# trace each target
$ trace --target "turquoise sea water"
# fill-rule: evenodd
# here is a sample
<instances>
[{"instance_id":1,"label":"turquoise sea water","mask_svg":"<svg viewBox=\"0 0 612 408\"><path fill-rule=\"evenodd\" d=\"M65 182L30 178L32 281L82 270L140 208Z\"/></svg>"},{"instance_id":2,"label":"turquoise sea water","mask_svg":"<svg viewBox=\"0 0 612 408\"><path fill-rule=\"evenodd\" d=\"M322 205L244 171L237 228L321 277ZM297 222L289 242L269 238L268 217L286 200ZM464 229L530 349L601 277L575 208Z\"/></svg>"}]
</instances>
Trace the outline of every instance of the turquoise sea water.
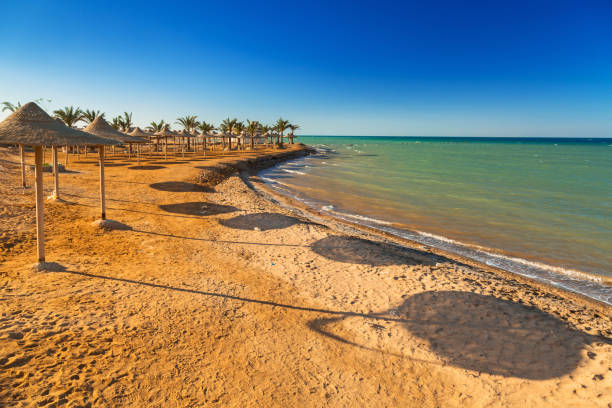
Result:
<instances>
[{"instance_id":1,"label":"turquoise sea water","mask_svg":"<svg viewBox=\"0 0 612 408\"><path fill-rule=\"evenodd\" d=\"M607 302L612 301L612 292L592 276L612 277L612 139L549 139L382 137L300 137L299 141L317 148L318 154L280 165L261 174L273 188L282 193L291 195L318 209L347 220L366 224L408 238L473 257L486 263L548 281L571 290L599 292L591 295Z\"/></svg>"}]
</instances>

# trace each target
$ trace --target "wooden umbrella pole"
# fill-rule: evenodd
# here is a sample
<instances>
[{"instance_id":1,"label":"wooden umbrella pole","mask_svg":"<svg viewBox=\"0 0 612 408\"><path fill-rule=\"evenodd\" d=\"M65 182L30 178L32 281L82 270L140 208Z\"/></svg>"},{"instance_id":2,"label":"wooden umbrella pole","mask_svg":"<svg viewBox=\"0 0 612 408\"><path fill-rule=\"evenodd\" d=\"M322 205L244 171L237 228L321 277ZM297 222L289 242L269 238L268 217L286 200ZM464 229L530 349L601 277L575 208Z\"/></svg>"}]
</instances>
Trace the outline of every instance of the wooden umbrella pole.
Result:
<instances>
[{"instance_id":1,"label":"wooden umbrella pole","mask_svg":"<svg viewBox=\"0 0 612 408\"><path fill-rule=\"evenodd\" d=\"M19 146L20 156L21 175L23 188L27 187L26 181L25 166L25 155L24 146L20 144Z\"/></svg>"},{"instance_id":2,"label":"wooden umbrella pole","mask_svg":"<svg viewBox=\"0 0 612 408\"><path fill-rule=\"evenodd\" d=\"M52 148L53 167L54 177L54 195L56 199L60 199L59 186L59 173L58 152L58 147L54 145Z\"/></svg>"},{"instance_id":3,"label":"wooden umbrella pole","mask_svg":"<svg viewBox=\"0 0 612 408\"><path fill-rule=\"evenodd\" d=\"M164 155L166 162L167 160L167 145L168 141L166 136L164 143Z\"/></svg>"},{"instance_id":4,"label":"wooden umbrella pole","mask_svg":"<svg viewBox=\"0 0 612 408\"><path fill-rule=\"evenodd\" d=\"M128 159L131 159L131 153L132 147L131 143L128 143Z\"/></svg>"},{"instance_id":5,"label":"wooden umbrella pole","mask_svg":"<svg viewBox=\"0 0 612 408\"><path fill-rule=\"evenodd\" d=\"M99 146L99 158L100 180L100 191L101 213L101 219L104 220L106 219L106 210L105 195L104 172L104 146Z\"/></svg>"},{"instance_id":6,"label":"wooden umbrella pole","mask_svg":"<svg viewBox=\"0 0 612 408\"><path fill-rule=\"evenodd\" d=\"M36 205L36 217L37 239L37 250L38 262L41 263L45 262L44 241L44 222L43 199L43 176L42 172L43 156L43 151L41 146L35 146L34 150L35 152L35 183Z\"/></svg>"},{"instance_id":7,"label":"wooden umbrella pole","mask_svg":"<svg viewBox=\"0 0 612 408\"><path fill-rule=\"evenodd\" d=\"M140 144L138 144L137 147L137 164L140 164Z\"/></svg>"},{"instance_id":8,"label":"wooden umbrella pole","mask_svg":"<svg viewBox=\"0 0 612 408\"><path fill-rule=\"evenodd\" d=\"M76 145L78 146L75 146L76 150L77 158L77 160L80 160L80 146Z\"/></svg>"},{"instance_id":9,"label":"wooden umbrella pole","mask_svg":"<svg viewBox=\"0 0 612 408\"><path fill-rule=\"evenodd\" d=\"M69 146L66 146L65 151L65 168L67 168L68 162L68 156L69 150Z\"/></svg>"}]
</instances>

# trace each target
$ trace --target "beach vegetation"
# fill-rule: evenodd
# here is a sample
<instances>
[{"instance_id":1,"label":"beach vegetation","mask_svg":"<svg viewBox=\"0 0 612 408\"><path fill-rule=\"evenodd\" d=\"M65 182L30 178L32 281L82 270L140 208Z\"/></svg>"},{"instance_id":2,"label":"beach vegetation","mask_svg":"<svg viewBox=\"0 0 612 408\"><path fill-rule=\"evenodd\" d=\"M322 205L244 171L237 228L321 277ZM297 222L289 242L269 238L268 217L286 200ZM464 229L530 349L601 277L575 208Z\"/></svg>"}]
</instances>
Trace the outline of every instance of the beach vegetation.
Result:
<instances>
[{"instance_id":1,"label":"beach vegetation","mask_svg":"<svg viewBox=\"0 0 612 408\"><path fill-rule=\"evenodd\" d=\"M82 112L83 117L82 118L83 121L87 123L92 123L97 117L101 117L104 118L105 114L105 113L98 110L91 110L87 109Z\"/></svg>"},{"instance_id":2,"label":"beach vegetation","mask_svg":"<svg viewBox=\"0 0 612 408\"><path fill-rule=\"evenodd\" d=\"M20 108L22 106L20 102L19 101L15 104L5 101L6 102L2 102L3 107L2 110L3 112L6 111L14 112Z\"/></svg>"},{"instance_id":3,"label":"beach vegetation","mask_svg":"<svg viewBox=\"0 0 612 408\"><path fill-rule=\"evenodd\" d=\"M58 118L64 122L68 127L74 127L75 124L80 121L84 119L83 112L79 107L68 106L61 109L53 111L54 117Z\"/></svg>"},{"instance_id":4,"label":"beach vegetation","mask_svg":"<svg viewBox=\"0 0 612 408\"><path fill-rule=\"evenodd\" d=\"M295 124L290 124L289 123L288 128L290 130L290 134L289 132L288 136L291 144L295 143L294 142L294 140L293 140L295 136L294 134L295 130L299 129L300 127L299 125Z\"/></svg>"},{"instance_id":5,"label":"beach vegetation","mask_svg":"<svg viewBox=\"0 0 612 408\"><path fill-rule=\"evenodd\" d=\"M6 101L1 103L3 107L2 112L6 111L13 112L14 112L23 106L19 100L16 104L14 104L10 102ZM32 101L40 105L45 103L47 102L49 103L53 100L49 99L39 98Z\"/></svg>"},{"instance_id":6,"label":"beach vegetation","mask_svg":"<svg viewBox=\"0 0 612 408\"><path fill-rule=\"evenodd\" d=\"M132 126L133 124L132 117L132 113L124 112L123 115L119 116L119 121L120 129L124 132L128 132Z\"/></svg>"},{"instance_id":7,"label":"beach vegetation","mask_svg":"<svg viewBox=\"0 0 612 408\"><path fill-rule=\"evenodd\" d=\"M147 128L149 130L155 132L159 132L165 129L169 129L170 126L168 122L167 124L163 119L158 122L152 121Z\"/></svg>"},{"instance_id":8,"label":"beach vegetation","mask_svg":"<svg viewBox=\"0 0 612 408\"><path fill-rule=\"evenodd\" d=\"M113 117L110 123L111 127L116 130L120 130L122 126L121 121L122 120L120 116L115 116L117 117Z\"/></svg>"},{"instance_id":9,"label":"beach vegetation","mask_svg":"<svg viewBox=\"0 0 612 408\"><path fill-rule=\"evenodd\" d=\"M261 123L255 120L253 121L247 119L247 125L245 130L248 135L249 135L250 139L250 148L254 150L254 140L258 133L262 131L262 127Z\"/></svg>"},{"instance_id":10,"label":"beach vegetation","mask_svg":"<svg viewBox=\"0 0 612 408\"><path fill-rule=\"evenodd\" d=\"M222 131L222 144L224 149L226 144L227 143L225 139L227 135L231 135L232 134L234 126L237 121L237 118L231 119L228 117L224 119L220 126L220 130ZM231 150L231 136L229 138L228 148Z\"/></svg>"},{"instance_id":11,"label":"beach vegetation","mask_svg":"<svg viewBox=\"0 0 612 408\"><path fill-rule=\"evenodd\" d=\"M211 132L215 129L215 127L212 123L208 123L204 121L203 121L198 124L197 129L201 131L202 133L207 134Z\"/></svg>"},{"instance_id":12,"label":"beach vegetation","mask_svg":"<svg viewBox=\"0 0 612 408\"><path fill-rule=\"evenodd\" d=\"M190 133L198 127L199 123L199 122L196 115L190 115L192 116L187 116L181 117L177 119L176 123L180 124L188 133Z\"/></svg>"},{"instance_id":13,"label":"beach vegetation","mask_svg":"<svg viewBox=\"0 0 612 408\"><path fill-rule=\"evenodd\" d=\"M274 130L278 133L277 140L277 145L281 147L283 142L284 132L287 130L290 123L288 120L284 120L281 116L281 118L279 118L274 126Z\"/></svg>"}]
</instances>

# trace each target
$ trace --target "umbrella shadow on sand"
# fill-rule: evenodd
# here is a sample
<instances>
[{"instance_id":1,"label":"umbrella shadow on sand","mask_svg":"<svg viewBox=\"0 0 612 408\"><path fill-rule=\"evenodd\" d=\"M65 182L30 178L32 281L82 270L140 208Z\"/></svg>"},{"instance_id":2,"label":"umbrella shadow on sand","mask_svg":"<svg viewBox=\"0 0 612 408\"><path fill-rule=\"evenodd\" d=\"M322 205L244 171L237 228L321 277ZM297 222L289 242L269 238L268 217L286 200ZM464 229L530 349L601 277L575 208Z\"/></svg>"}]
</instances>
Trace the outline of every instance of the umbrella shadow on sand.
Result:
<instances>
[{"instance_id":1,"label":"umbrella shadow on sand","mask_svg":"<svg viewBox=\"0 0 612 408\"><path fill-rule=\"evenodd\" d=\"M155 170L167 168L165 166L153 165L138 165L136 166L132 166L128 167L128 169L133 170Z\"/></svg>"},{"instance_id":2,"label":"umbrella shadow on sand","mask_svg":"<svg viewBox=\"0 0 612 408\"><path fill-rule=\"evenodd\" d=\"M397 308L380 314L396 316L401 325L412 334L428 342L430 349L450 365L474 371L507 377L516 377L533 380L545 380L565 375L577 368L582 359L582 351L587 345L604 339L586 334L571 328L563 321L542 311L511 301L470 292L454 291L428 291L411 296ZM311 320L307 325L313 330L332 339L361 348L368 348L335 333L331 326L350 316Z\"/></svg>"},{"instance_id":3,"label":"umbrella shadow on sand","mask_svg":"<svg viewBox=\"0 0 612 408\"><path fill-rule=\"evenodd\" d=\"M200 216L208 216L228 213L237 211L237 208L232 206L203 202L186 202L184 203L179 203L159 205L159 208L164 211L173 213Z\"/></svg>"},{"instance_id":4,"label":"umbrella shadow on sand","mask_svg":"<svg viewBox=\"0 0 612 408\"><path fill-rule=\"evenodd\" d=\"M149 185L151 188L162 191L171 192L215 192L211 187L205 185L185 182L171 181L165 182L153 183Z\"/></svg>"},{"instance_id":5,"label":"umbrella shadow on sand","mask_svg":"<svg viewBox=\"0 0 612 408\"><path fill-rule=\"evenodd\" d=\"M104 167L117 167L126 166L129 164L125 163L113 163L105 162L104 165ZM98 166L99 168L99 163L95 163L94 166Z\"/></svg>"},{"instance_id":6,"label":"umbrella shadow on sand","mask_svg":"<svg viewBox=\"0 0 612 408\"><path fill-rule=\"evenodd\" d=\"M250 230L257 228L262 231L287 228L300 223L304 223L300 219L288 216L282 214L265 212L266 213L257 213L241 215L225 220L219 220L219 223L224 226L235 229Z\"/></svg>"},{"instance_id":7,"label":"umbrella shadow on sand","mask_svg":"<svg viewBox=\"0 0 612 408\"><path fill-rule=\"evenodd\" d=\"M311 249L317 254L329 259L339 262L377 266L394 265L434 265L435 261L430 254L396 245L354 237L340 236L329 236L313 243Z\"/></svg>"}]
</instances>

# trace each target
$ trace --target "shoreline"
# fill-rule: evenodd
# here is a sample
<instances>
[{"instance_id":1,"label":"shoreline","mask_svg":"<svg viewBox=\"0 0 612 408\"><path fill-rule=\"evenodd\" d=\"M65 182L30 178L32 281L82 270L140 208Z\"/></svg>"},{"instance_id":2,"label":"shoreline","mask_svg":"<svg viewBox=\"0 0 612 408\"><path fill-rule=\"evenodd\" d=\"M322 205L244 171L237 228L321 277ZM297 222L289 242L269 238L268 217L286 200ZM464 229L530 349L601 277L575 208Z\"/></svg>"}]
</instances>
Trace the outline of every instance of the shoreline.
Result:
<instances>
[{"instance_id":1,"label":"shoreline","mask_svg":"<svg viewBox=\"0 0 612 408\"><path fill-rule=\"evenodd\" d=\"M73 163L60 180L66 202L46 203L49 260L63 265L63 271L43 273L30 271L34 245L31 191L23 192L16 172L0 180L1 197L0 254L0 404L48 404L68 400L68 405L117 406L338 406L361 405L438 407L442 406L606 406L612 348L610 309L586 300L417 246L412 247L331 220L311 221L292 207L271 200L248 185L259 181L252 173L265 164L306 151L298 145L285 151L217 152L205 158L196 156L164 162L155 159L138 167L118 156L107 169L108 217L126 226L121 230L103 231L90 225L97 214L97 168L91 162ZM45 196L51 186L45 176Z\"/></svg>"},{"instance_id":2,"label":"shoreline","mask_svg":"<svg viewBox=\"0 0 612 408\"><path fill-rule=\"evenodd\" d=\"M534 260L530 260L513 253L507 253L500 249L486 247L454 240L441 236L432 235L426 232L398 228L391 222L387 222L389 227L378 227L346 219L340 215L336 216L324 212L325 208L321 209L315 208L290 195L277 191L269 185L266 178L258 175L259 185L267 194L279 201L285 201L286 206L298 208L306 214L349 226L358 230L366 231L393 240L409 247L428 248L435 252L464 261L468 261L484 267L527 280L564 293L570 293L599 304L612 306L612 297L607 301L596 296L606 296L606 293L597 293L591 296L571 287L571 283L587 284L592 283L601 287L597 291L605 291L612 288L612 278L578 270L566 269ZM501 260L511 262L522 267L535 269L524 273L505 269L494 264ZM437 242L438 246L419 241L419 238L426 240L432 239ZM468 251L474 252L474 257L460 253ZM450 248L439 247L440 243L446 243ZM548 279L537 274L549 275ZM403 237L401 233L413 237ZM456 247L456 251L452 251L452 247Z\"/></svg>"},{"instance_id":3,"label":"shoreline","mask_svg":"<svg viewBox=\"0 0 612 408\"><path fill-rule=\"evenodd\" d=\"M528 284L543 290L551 292L561 296L571 298L594 307L603 312L612 310L612 305L606 303L583 294L566 289L557 287L551 284L509 271L489 265L465 256L424 244L372 227L352 222L323 213L291 197L280 194L268 187L266 182L258 178L257 181L243 179L259 193L267 197L273 202L283 206L317 222L322 222L335 229L340 225L352 232L359 232L373 235L381 238L412 249L422 250L454 260L458 262L495 273L505 278Z\"/></svg>"}]
</instances>

